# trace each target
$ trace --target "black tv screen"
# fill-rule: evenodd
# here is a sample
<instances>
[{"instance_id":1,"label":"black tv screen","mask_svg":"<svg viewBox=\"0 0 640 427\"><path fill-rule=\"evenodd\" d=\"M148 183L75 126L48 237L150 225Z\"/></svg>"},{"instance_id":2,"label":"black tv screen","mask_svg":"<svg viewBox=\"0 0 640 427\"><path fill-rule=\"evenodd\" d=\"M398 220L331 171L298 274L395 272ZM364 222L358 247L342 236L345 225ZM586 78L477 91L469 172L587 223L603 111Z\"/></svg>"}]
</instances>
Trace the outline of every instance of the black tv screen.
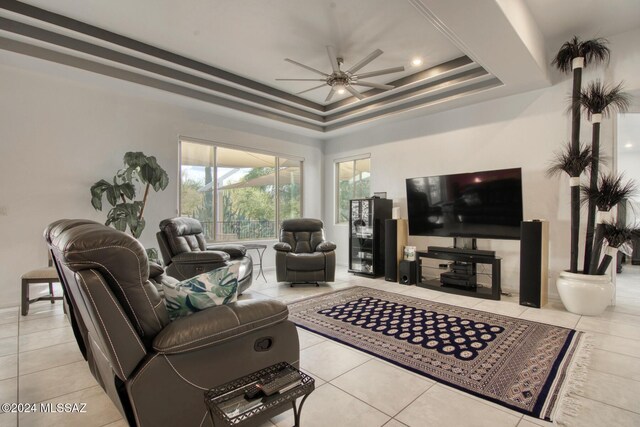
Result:
<instances>
[{"instance_id":1,"label":"black tv screen","mask_svg":"<svg viewBox=\"0 0 640 427\"><path fill-rule=\"evenodd\" d=\"M475 238L520 239L520 223L523 218L521 168L486 171L406 179L409 235L422 236L464 237Z\"/></svg>"}]
</instances>

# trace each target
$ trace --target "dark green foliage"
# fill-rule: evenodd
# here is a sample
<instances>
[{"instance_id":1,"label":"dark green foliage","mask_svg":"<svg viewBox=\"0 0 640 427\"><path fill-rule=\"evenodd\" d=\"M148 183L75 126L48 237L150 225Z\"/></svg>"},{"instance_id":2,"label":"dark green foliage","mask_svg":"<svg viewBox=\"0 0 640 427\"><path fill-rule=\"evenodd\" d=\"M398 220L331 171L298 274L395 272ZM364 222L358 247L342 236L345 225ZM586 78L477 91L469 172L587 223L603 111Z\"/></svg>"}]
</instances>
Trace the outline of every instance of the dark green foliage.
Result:
<instances>
[{"instance_id":1,"label":"dark green foliage","mask_svg":"<svg viewBox=\"0 0 640 427\"><path fill-rule=\"evenodd\" d=\"M585 67L591 63L608 62L610 55L610 49L605 45L609 42L606 39L600 38L585 41L581 41L576 35L569 41L564 43L553 60L552 65L556 66L560 71L565 73L572 70L572 59L579 57L585 57Z\"/></svg>"},{"instance_id":2,"label":"dark green foliage","mask_svg":"<svg viewBox=\"0 0 640 427\"><path fill-rule=\"evenodd\" d=\"M118 230L125 232L128 227L135 238L139 238L146 225L143 215L149 188L153 188L156 192L164 189L168 186L169 178L167 173L157 162L156 158L152 156L146 156L141 152L126 152L123 159L124 168L117 171L111 183L103 179L95 183L90 189L92 206L97 210L102 210L103 206L102 201L104 196L111 207L107 215L106 225L111 225ZM146 187L142 201L136 201L136 182Z\"/></svg>"},{"instance_id":3,"label":"dark green foliage","mask_svg":"<svg viewBox=\"0 0 640 427\"><path fill-rule=\"evenodd\" d=\"M640 235L640 228L636 227L631 227L614 222L603 223L603 231L604 239L606 239L609 246L617 248L630 241L635 237Z\"/></svg>"},{"instance_id":4,"label":"dark green foliage","mask_svg":"<svg viewBox=\"0 0 640 427\"><path fill-rule=\"evenodd\" d=\"M563 150L555 154L555 158L547 171L547 175L552 176L564 172L573 177L579 177L591 163L592 158L590 148L585 146L579 146L575 150L571 143L565 145ZM571 189L571 236L570 271L576 274L578 262L579 228L580 218L580 194L579 187L573 186Z\"/></svg>"},{"instance_id":5,"label":"dark green foliage","mask_svg":"<svg viewBox=\"0 0 640 427\"><path fill-rule=\"evenodd\" d=\"M631 241L636 236L640 235L640 228L634 227L628 227L622 224L617 224L612 222L610 223L601 224L603 237L607 240L608 247L618 248L624 244ZM606 272L613 258L610 254L606 254L603 258L595 274L600 275L604 275Z\"/></svg>"},{"instance_id":6,"label":"dark green foliage","mask_svg":"<svg viewBox=\"0 0 640 427\"><path fill-rule=\"evenodd\" d=\"M623 175L616 176L611 174L608 175L601 175L596 188L581 186L582 198L582 204L587 203L590 201L595 204L600 211L608 211L622 201L628 198L636 192L636 186L631 180L625 184L622 183Z\"/></svg>"},{"instance_id":7,"label":"dark green foliage","mask_svg":"<svg viewBox=\"0 0 640 427\"><path fill-rule=\"evenodd\" d=\"M597 80L591 83L581 93L579 101L582 107L586 112L589 118L594 114L602 114L605 118L618 111L626 112L630 103L629 96L622 91L622 83L612 87ZM600 148L600 122L593 123L592 150L592 159L590 173L590 188L597 188L600 158L599 154ZM591 268L590 264L591 260L595 219L596 205L594 200L589 200L588 206L587 227L585 246L584 271L589 271Z\"/></svg>"},{"instance_id":8,"label":"dark green foliage","mask_svg":"<svg viewBox=\"0 0 640 427\"><path fill-rule=\"evenodd\" d=\"M563 44L552 62L560 71L565 72L573 71L572 97L570 106L571 114L571 138L569 146L564 153L556 156L556 162L547 172L552 175L564 171L572 177L579 177L588 165L592 163L591 158L580 145L579 139L580 135L580 99L582 76L582 67L577 67L573 70L572 63L574 58L583 57L585 67L590 63L608 61L610 52L606 45L607 41L603 39L598 39L582 41L575 35L571 40ZM578 248L580 221L579 191L577 187L571 187L571 241L570 272L577 272ZM586 157L590 158L586 162Z\"/></svg>"},{"instance_id":9,"label":"dark green foliage","mask_svg":"<svg viewBox=\"0 0 640 427\"><path fill-rule=\"evenodd\" d=\"M570 177L579 177L591 163L592 157L591 149L585 145L581 145L578 150L573 150L571 144L566 144L562 151L555 153L555 157L547 171L547 176L552 176L557 175L563 172L567 173Z\"/></svg>"},{"instance_id":10,"label":"dark green foliage","mask_svg":"<svg viewBox=\"0 0 640 427\"><path fill-rule=\"evenodd\" d=\"M623 83L613 86L601 83L599 80L592 82L581 92L580 101L581 106L586 112L589 118L594 114L602 113L603 117L608 117L613 113L620 111L621 112L627 111L630 105L630 98L628 94L623 91Z\"/></svg>"}]
</instances>

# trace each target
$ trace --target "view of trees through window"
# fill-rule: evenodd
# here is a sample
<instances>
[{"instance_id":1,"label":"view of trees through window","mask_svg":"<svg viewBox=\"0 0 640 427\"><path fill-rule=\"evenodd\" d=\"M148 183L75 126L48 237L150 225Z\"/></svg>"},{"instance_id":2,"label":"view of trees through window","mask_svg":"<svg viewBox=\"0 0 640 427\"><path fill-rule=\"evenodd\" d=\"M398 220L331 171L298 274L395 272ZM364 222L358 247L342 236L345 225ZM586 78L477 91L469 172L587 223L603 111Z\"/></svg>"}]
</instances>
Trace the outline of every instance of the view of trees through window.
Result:
<instances>
[{"instance_id":1,"label":"view of trees through window","mask_svg":"<svg viewBox=\"0 0 640 427\"><path fill-rule=\"evenodd\" d=\"M301 217L301 200L302 193L301 182L302 162L298 160L186 141L181 142L181 185L180 214L198 219L203 225L207 240L214 241L275 238L277 234L278 225L283 219Z\"/></svg>"},{"instance_id":2,"label":"view of trees through window","mask_svg":"<svg viewBox=\"0 0 640 427\"><path fill-rule=\"evenodd\" d=\"M349 221L349 201L353 199L370 197L370 158L353 160L336 163L336 180L337 184L336 195L336 223L344 223Z\"/></svg>"}]
</instances>

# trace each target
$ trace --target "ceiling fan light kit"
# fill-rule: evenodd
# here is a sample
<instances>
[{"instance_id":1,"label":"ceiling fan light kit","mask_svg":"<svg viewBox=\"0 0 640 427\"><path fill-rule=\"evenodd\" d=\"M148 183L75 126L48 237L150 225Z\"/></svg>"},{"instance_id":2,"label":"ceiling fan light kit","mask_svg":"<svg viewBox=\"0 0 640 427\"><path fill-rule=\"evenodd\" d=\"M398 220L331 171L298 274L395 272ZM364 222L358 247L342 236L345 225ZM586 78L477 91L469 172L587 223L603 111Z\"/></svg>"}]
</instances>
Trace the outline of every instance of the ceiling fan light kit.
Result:
<instances>
[{"instance_id":1,"label":"ceiling fan light kit","mask_svg":"<svg viewBox=\"0 0 640 427\"><path fill-rule=\"evenodd\" d=\"M323 76L323 78L309 79L284 79L280 78L276 81L311 81L324 82L323 84L307 89L297 93L298 95L312 91L327 86L331 88L324 102L329 102L335 93L342 94L347 91L360 100L366 97L352 86L359 86L387 90L394 89L393 85L362 81L360 78L372 77L404 71L404 66L390 68L357 74L357 72L383 53L381 49L377 49L347 70L345 71L341 70L341 65L344 63L343 58L337 56L332 46L326 47L332 69L332 73L326 73L288 58L284 60L288 62Z\"/></svg>"}]
</instances>

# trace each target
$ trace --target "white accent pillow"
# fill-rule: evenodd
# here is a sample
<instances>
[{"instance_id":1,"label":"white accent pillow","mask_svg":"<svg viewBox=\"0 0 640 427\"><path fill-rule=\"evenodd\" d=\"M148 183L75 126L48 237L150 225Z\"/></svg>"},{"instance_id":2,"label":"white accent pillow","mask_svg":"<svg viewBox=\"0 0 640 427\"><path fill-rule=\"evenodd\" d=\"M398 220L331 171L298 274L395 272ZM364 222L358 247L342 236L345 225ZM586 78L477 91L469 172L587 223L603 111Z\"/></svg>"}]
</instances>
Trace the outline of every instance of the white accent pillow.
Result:
<instances>
[{"instance_id":1,"label":"white accent pillow","mask_svg":"<svg viewBox=\"0 0 640 427\"><path fill-rule=\"evenodd\" d=\"M175 284L163 283L165 303L171 319L186 316L213 306L231 303L237 301L238 276L239 262L213 270Z\"/></svg>"}]
</instances>

